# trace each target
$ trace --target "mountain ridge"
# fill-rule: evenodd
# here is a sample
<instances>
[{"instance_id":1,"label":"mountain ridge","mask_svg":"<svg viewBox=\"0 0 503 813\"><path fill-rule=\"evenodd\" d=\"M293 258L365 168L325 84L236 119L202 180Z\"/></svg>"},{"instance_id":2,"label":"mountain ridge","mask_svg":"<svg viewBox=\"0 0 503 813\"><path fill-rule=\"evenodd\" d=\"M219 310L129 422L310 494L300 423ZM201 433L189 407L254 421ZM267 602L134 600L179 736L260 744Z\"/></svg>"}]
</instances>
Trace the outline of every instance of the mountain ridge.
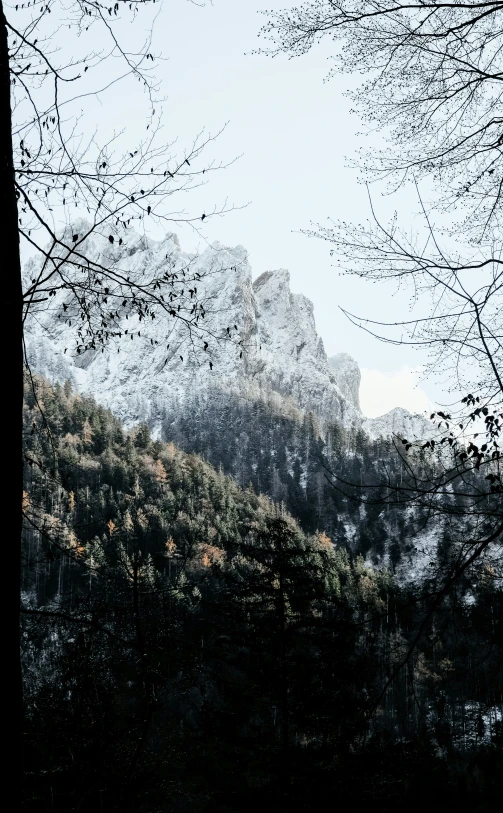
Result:
<instances>
[{"instance_id":1,"label":"mountain ridge","mask_svg":"<svg viewBox=\"0 0 503 813\"><path fill-rule=\"evenodd\" d=\"M246 251L241 245L230 249L215 241L198 256L182 251L177 236L170 233L158 242L128 231L121 247L107 244L100 234L88 238L86 251L104 263L121 263L121 267L134 274L144 274L146 269L162 269L167 262L171 268L189 267L201 275L199 295L204 303L213 339L206 354L199 346L191 347L178 323L164 314L146 329L126 313L119 313L118 335L102 350L79 352L71 346L76 328L61 322L61 311L69 307L68 293L59 291L43 309L32 315L27 326L28 359L33 370L53 381L70 380L79 391L88 393L113 411L129 426L146 420L158 434L164 410L188 407L201 392L221 391L250 399L273 403L279 410L294 409L301 416L312 412L321 428L336 421L347 429L362 429L371 437L399 434L425 435L426 421L399 408L375 419L364 418L359 403L360 372L356 361L345 352L327 358L322 338L317 333L312 302L305 295L290 292L290 274L286 269L267 270L254 280ZM84 232L88 224L80 222L71 226L75 232ZM33 270L33 264L24 271L27 277ZM233 332L229 341L230 324Z\"/></svg>"}]
</instances>

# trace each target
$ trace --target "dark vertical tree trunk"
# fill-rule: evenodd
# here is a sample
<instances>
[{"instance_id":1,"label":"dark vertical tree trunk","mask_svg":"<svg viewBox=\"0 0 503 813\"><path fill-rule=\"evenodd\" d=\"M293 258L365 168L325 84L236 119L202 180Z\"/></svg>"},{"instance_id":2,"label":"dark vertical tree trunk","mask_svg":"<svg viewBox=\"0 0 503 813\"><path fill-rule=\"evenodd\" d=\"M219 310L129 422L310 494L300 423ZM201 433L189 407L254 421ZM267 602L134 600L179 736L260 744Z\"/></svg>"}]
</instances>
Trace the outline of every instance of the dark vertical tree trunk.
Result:
<instances>
[{"instance_id":1,"label":"dark vertical tree trunk","mask_svg":"<svg viewBox=\"0 0 503 813\"><path fill-rule=\"evenodd\" d=\"M133 563L133 604L136 640L136 644L146 704L146 713L141 733L128 770L124 787L126 793L131 782L142 753L146 746L154 710L152 687L149 676L149 667L145 650L145 639L142 627L140 606L139 581L140 556L138 543L135 541L135 547Z\"/></svg>"},{"instance_id":2,"label":"dark vertical tree trunk","mask_svg":"<svg viewBox=\"0 0 503 813\"><path fill-rule=\"evenodd\" d=\"M13 679L12 693L6 693L10 708L15 703L18 713L9 715L15 725L11 736L4 731L4 740L19 769L22 710L22 689L19 647L19 605L21 562L20 552L22 521L21 513L23 482L22 435L23 367L22 328L22 294L17 202L14 180L11 103L10 99L11 79L10 75L7 30L2 0L0 0L0 209L2 213L0 274L3 311L2 338L2 356L3 376L7 391L4 395L4 427L13 441L3 488L4 520L10 532L4 552L7 576L2 591L8 602L3 614L3 660Z\"/></svg>"},{"instance_id":3,"label":"dark vertical tree trunk","mask_svg":"<svg viewBox=\"0 0 503 813\"><path fill-rule=\"evenodd\" d=\"M280 702L281 724L282 754L282 787L283 793L287 796L290 784L289 745L289 711L288 694L289 690L288 679L287 649L286 636L286 599L284 587L283 561L280 562L278 578L279 584L279 604L280 626ZM283 559L282 543L279 539L279 547L281 560Z\"/></svg>"}]
</instances>

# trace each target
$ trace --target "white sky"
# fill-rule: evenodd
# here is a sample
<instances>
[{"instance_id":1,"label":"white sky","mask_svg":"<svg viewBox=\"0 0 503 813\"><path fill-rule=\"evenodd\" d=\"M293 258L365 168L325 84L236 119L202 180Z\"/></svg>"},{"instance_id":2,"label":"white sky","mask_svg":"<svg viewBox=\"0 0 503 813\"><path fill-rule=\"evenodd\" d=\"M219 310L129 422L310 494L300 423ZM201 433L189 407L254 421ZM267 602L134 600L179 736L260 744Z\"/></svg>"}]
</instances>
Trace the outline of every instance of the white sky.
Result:
<instances>
[{"instance_id":1,"label":"white sky","mask_svg":"<svg viewBox=\"0 0 503 813\"><path fill-rule=\"evenodd\" d=\"M384 414L395 406L403 407L411 412L430 413L434 410L434 406L421 386L421 368L413 368L406 366L398 370L390 371L384 371L377 369L361 368L360 404L363 412L367 417L376 417Z\"/></svg>"},{"instance_id":2,"label":"white sky","mask_svg":"<svg viewBox=\"0 0 503 813\"><path fill-rule=\"evenodd\" d=\"M345 350L355 357L363 371L362 404L367 415L378 415L397 405L420 411L428 408L426 391L430 397L439 396L431 383L421 383L417 369L425 360L411 348L386 345L350 324L337 306L382 321L407 313L408 295L395 292L393 285L378 286L338 274L329 255L329 245L298 233L313 222L327 223L327 218L361 221L370 215L365 189L358 181L357 171L346 166L360 146L368 146L368 138L357 134L363 123L350 111L350 101L342 94L355 79L341 76L324 83L330 67L330 43L323 44L301 59L271 58L250 53L262 44L256 36L265 19L257 13L263 8L278 9L288 6L290 0L218 0L199 6L185 0L170 0L162 5L156 21L152 51L166 59L156 64L156 75L160 80L167 142L177 138L180 149L204 128L215 133L228 121L225 131L207 152L223 163L242 156L225 170L211 174L209 183L203 188L189 192L184 203L188 212L203 213L227 202L246 207L207 221L199 236L189 227L177 228L183 249L192 250L216 239L229 246L241 244L248 250L254 277L269 269L286 268L290 270L292 291L304 293L313 301L317 326L329 355ZM100 134L123 126L133 142L144 133L141 92L127 82L106 92L93 108ZM375 204L386 219L398 206L406 224L412 224L417 203L404 192L398 200L382 197L376 189ZM134 39L141 39L149 17L140 14L134 24Z\"/></svg>"}]
</instances>

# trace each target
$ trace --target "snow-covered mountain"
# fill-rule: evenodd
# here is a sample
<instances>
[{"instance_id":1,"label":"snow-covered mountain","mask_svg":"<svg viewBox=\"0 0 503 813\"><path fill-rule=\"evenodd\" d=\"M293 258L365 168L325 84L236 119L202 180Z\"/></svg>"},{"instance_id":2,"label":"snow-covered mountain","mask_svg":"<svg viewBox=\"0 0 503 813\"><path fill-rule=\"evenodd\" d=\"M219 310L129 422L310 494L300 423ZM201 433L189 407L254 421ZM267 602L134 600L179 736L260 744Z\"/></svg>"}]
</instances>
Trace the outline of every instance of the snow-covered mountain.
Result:
<instances>
[{"instance_id":1,"label":"snow-covered mountain","mask_svg":"<svg viewBox=\"0 0 503 813\"><path fill-rule=\"evenodd\" d=\"M158 242L127 231L121 246L110 244L106 238L95 234L86 241L85 252L104 265L117 265L132 278L164 269L188 267L199 275L198 298L205 303L209 348L204 352L202 338L191 339L181 322L162 312L147 328L135 318L119 312L117 333L104 349L77 354L74 341L76 328L61 320L63 305L70 300L67 292L57 293L42 310L32 316L27 327L28 355L33 369L54 381L70 380L79 391L88 393L110 408L129 425L146 420L155 428L164 416L188 406L197 397L199 403L219 391L235 397L265 401L280 411L314 414L320 426L338 421L347 428L362 428L373 437L405 432L408 437L424 435L425 420L398 408L384 417L365 421L359 406L360 371L356 362L346 352L327 358L321 338L317 335L312 304L304 295L291 293L289 273L285 270L267 271L252 282L252 273L244 247L227 248L215 242L198 256L182 252L176 235L168 234ZM86 223L72 224L73 232L84 232ZM34 277L34 266L29 264L25 273L27 279Z\"/></svg>"},{"instance_id":2,"label":"snow-covered mountain","mask_svg":"<svg viewBox=\"0 0 503 813\"><path fill-rule=\"evenodd\" d=\"M389 437L395 435L399 435L409 439L422 438L426 435L430 436L434 434L432 426L423 416L416 414L412 414L402 407L396 407L383 415L373 418L365 418L362 423L362 428L371 439L375 439L379 437Z\"/></svg>"}]
</instances>

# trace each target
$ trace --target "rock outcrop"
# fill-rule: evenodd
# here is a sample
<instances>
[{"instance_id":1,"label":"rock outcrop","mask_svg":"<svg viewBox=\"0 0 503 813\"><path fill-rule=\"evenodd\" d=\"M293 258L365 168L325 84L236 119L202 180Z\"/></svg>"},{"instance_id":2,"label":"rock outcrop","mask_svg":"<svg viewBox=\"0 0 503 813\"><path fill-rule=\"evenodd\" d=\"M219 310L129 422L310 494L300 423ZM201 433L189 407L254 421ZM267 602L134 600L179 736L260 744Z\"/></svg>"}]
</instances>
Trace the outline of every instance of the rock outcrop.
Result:
<instances>
[{"instance_id":1,"label":"rock outcrop","mask_svg":"<svg viewBox=\"0 0 503 813\"><path fill-rule=\"evenodd\" d=\"M69 296L65 291L57 292L42 309L32 315L27 326L28 355L33 369L55 382L69 379L80 392L88 393L110 408L129 425L146 420L155 428L166 415L188 407L195 399L201 405L219 391L242 398L262 400L282 410L314 414L320 427L337 421L347 428L363 428L373 437L404 430L410 435L419 432L422 419L397 408L381 418L365 421L359 406L360 371L355 360L345 352L328 358L321 337L317 334L312 303L304 295L291 293L289 272L285 270L266 271L254 281L246 250L242 247L227 248L215 242L198 256L182 252L176 235L168 233L163 240L153 241L128 230L121 246L110 244L106 237L95 234L86 241L86 254L107 267L116 267L135 280L162 273L164 269L188 269L199 277L198 298L203 304L209 345L206 352L200 335L194 340L181 323L162 310L147 326L129 312L118 310L116 328L106 347L76 352L78 320L68 320ZM86 223L73 224L72 232L83 233ZM30 280L37 269L29 264L24 275Z\"/></svg>"}]
</instances>

